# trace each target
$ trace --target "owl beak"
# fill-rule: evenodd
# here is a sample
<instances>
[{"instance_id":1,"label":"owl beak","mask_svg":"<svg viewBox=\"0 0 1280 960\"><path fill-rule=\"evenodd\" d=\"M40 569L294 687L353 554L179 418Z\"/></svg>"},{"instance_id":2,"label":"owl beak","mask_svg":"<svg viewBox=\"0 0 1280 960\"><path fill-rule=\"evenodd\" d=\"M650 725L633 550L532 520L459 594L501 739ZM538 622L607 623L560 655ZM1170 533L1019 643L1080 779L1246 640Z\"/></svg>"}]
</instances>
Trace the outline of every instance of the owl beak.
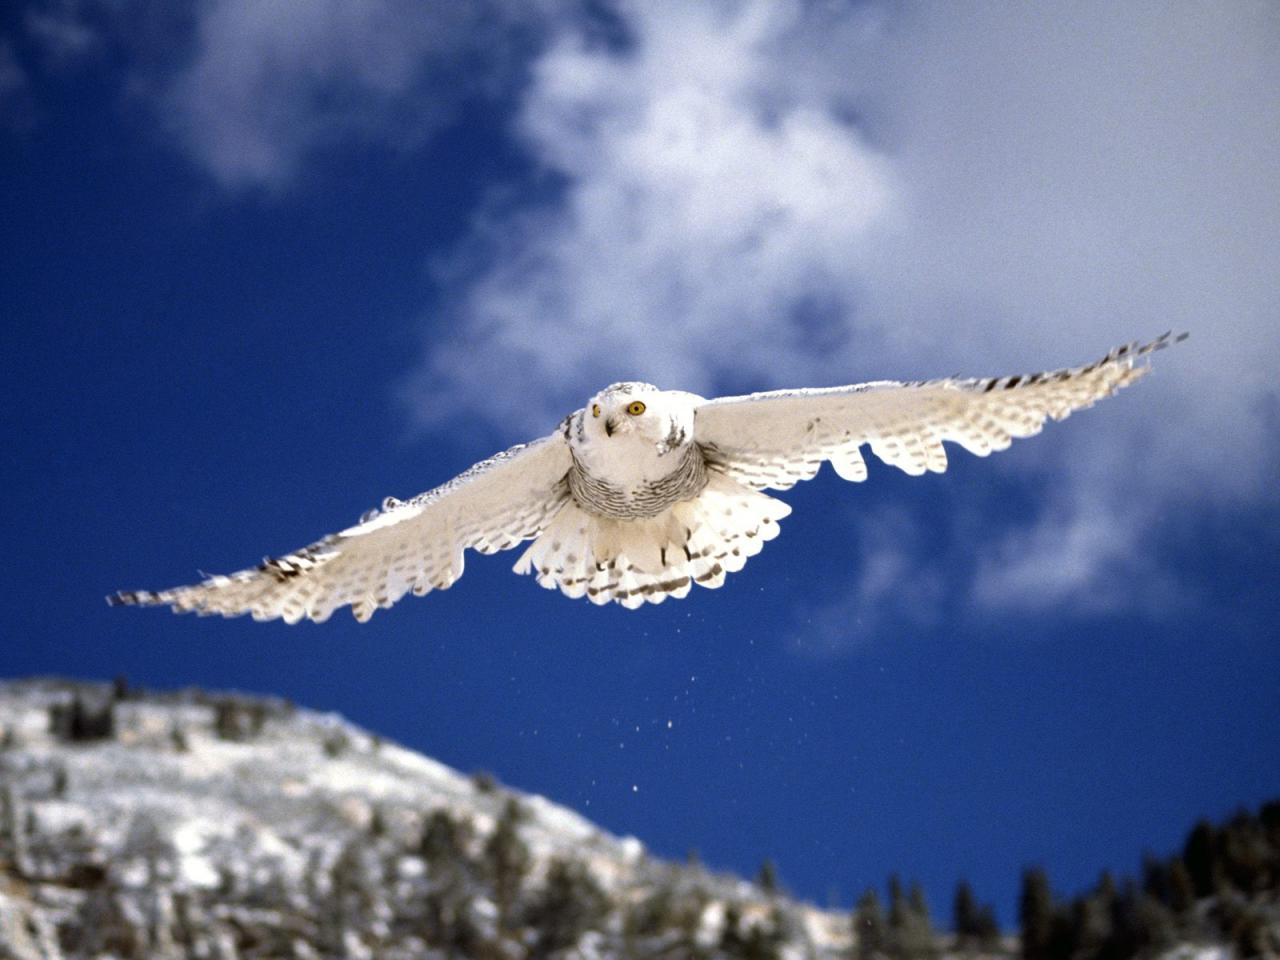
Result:
<instances>
[{"instance_id":1,"label":"owl beak","mask_svg":"<svg viewBox=\"0 0 1280 960\"><path fill-rule=\"evenodd\" d=\"M605 422L605 429L607 437L612 437L613 434L617 427L617 421L612 417L608 417Z\"/></svg>"}]
</instances>

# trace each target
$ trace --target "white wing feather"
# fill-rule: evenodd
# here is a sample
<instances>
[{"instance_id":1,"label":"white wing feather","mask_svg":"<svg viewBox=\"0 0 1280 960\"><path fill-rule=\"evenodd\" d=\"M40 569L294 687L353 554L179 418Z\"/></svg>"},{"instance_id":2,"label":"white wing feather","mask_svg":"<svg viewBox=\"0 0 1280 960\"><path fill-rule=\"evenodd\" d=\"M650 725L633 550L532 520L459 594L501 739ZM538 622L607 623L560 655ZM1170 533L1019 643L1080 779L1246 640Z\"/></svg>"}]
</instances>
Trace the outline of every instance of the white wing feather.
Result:
<instances>
[{"instance_id":1,"label":"white wing feather","mask_svg":"<svg viewBox=\"0 0 1280 960\"><path fill-rule=\"evenodd\" d=\"M198 584L161 591L120 592L107 599L113 604L170 605L175 611L232 616L249 613L257 620L283 619L290 624L306 618L322 623L339 607L350 604L357 620L366 621L378 607L389 607L410 590L419 595L448 587L462 574L466 547L485 553L507 549L538 535L569 499L566 477L572 458L562 432L531 443L517 446L478 464L447 483L404 502L388 498L381 511L371 511L358 524L287 555L264 560L258 567L227 575L211 577Z\"/></svg>"},{"instance_id":2,"label":"white wing feather","mask_svg":"<svg viewBox=\"0 0 1280 960\"><path fill-rule=\"evenodd\" d=\"M798 481L812 478L824 461L830 461L839 476L861 482L868 475L860 448L866 443L877 457L911 475L944 471L948 461L942 441L952 441L980 457L1008 447L1013 439L1038 434L1047 418L1061 420L1139 379L1149 368L1134 361L1187 336L1168 333L1149 343L1119 346L1097 362L1080 367L1029 375L982 379L948 379L909 383L882 381L834 388L768 392L712 400L696 408L695 435L712 467L755 489L788 489Z\"/></svg>"}]
</instances>

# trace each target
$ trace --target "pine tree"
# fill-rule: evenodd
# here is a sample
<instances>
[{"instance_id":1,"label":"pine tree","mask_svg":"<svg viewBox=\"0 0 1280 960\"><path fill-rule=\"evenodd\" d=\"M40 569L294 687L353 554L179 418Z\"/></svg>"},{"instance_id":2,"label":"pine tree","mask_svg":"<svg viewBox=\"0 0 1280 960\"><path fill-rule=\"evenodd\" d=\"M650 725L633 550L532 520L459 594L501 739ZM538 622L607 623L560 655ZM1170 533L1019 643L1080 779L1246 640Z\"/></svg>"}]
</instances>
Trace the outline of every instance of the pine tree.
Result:
<instances>
[{"instance_id":1,"label":"pine tree","mask_svg":"<svg viewBox=\"0 0 1280 960\"><path fill-rule=\"evenodd\" d=\"M771 914L769 923L744 926L740 908L732 903L725 908L724 921L719 947L722 954L735 960L779 960L782 939L779 927L779 917L777 911Z\"/></svg>"},{"instance_id":2,"label":"pine tree","mask_svg":"<svg viewBox=\"0 0 1280 960\"><path fill-rule=\"evenodd\" d=\"M1143 939L1146 946L1153 951L1162 952L1175 945L1179 939L1178 923L1172 911L1162 902L1149 894L1139 894L1137 909L1138 913L1138 924L1143 933Z\"/></svg>"},{"instance_id":3,"label":"pine tree","mask_svg":"<svg viewBox=\"0 0 1280 960\"><path fill-rule=\"evenodd\" d=\"M425 824L419 846L419 854L432 866L447 863L460 863L467 858L467 843L469 832L468 826L457 820L447 810L437 809L431 813Z\"/></svg>"},{"instance_id":4,"label":"pine tree","mask_svg":"<svg viewBox=\"0 0 1280 960\"><path fill-rule=\"evenodd\" d=\"M1180 859L1175 859L1170 862L1168 871L1169 891L1169 906L1177 917L1185 919L1194 909L1196 898L1194 884L1190 874L1184 861Z\"/></svg>"},{"instance_id":5,"label":"pine tree","mask_svg":"<svg viewBox=\"0 0 1280 960\"><path fill-rule=\"evenodd\" d=\"M885 955L888 945L887 921L877 892L872 888L868 888L857 902L852 919L856 954L858 960L871 960Z\"/></svg>"},{"instance_id":6,"label":"pine tree","mask_svg":"<svg viewBox=\"0 0 1280 960\"><path fill-rule=\"evenodd\" d=\"M1046 872L1042 868L1035 867L1024 870L1019 905L1019 918L1023 960L1048 960L1050 947L1054 932L1054 903Z\"/></svg>"},{"instance_id":7,"label":"pine tree","mask_svg":"<svg viewBox=\"0 0 1280 960\"><path fill-rule=\"evenodd\" d=\"M661 882L641 901L628 910L626 920L626 931L632 937L650 937L662 934L678 927L680 918L677 906L677 895L670 882Z\"/></svg>"},{"instance_id":8,"label":"pine tree","mask_svg":"<svg viewBox=\"0 0 1280 960\"><path fill-rule=\"evenodd\" d=\"M1090 896L1078 898L1072 907L1071 953L1074 960L1090 960L1107 955L1114 931L1113 918L1116 908L1116 893L1114 881L1108 872L1104 872L1094 892Z\"/></svg>"},{"instance_id":9,"label":"pine tree","mask_svg":"<svg viewBox=\"0 0 1280 960\"><path fill-rule=\"evenodd\" d=\"M934 956L937 952L937 944L929 917L929 913L922 889L918 883L912 882L909 894L904 896L900 879L894 874L889 881L890 901L888 923L888 954L897 960L915 960Z\"/></svg>"},{"instance_id":10,"label":"pine tree","mask_svg":"<svg viewBox=\"0 0 1280 960\"><path fill-rule=\"evenodd\" d=\"M922 886L913 880L909 889L907 901L907 926L900 932L898 948L901 956L912 958L928 958L936 956L938 952L937 939L934 932L927 903Z\"/></svg>"},{"instance_id":11,"label":"pine tree","mask_svg":"<svg viewBox=\"0 0 1280 960\"><path fill-rule=\"evenodd\" d=\"M700 960L708 955L708 951L700 941L703 917L711 900L710 894L700 885L696 885L691 889L683 891L677 901L676 916L676 926L678 937L676 942L677 954L683 960Z\"/></svg>"},{"instance_id":12,"label":"pine tree","mask_svg":"<svg viewBox=\"0 0 1280 960\"><path fill-rule=\"evenodd\" d=\"M766 859L762 863L757 876L757 884L766 895L773 896L779 892L779 887L776 868L772 860Z\"/></svg>"},{"instance_id":13,"label":"pine tree","mask_svg":"<svg viewBox=\"0 0 1280 960\"><path fill-rule=\"evenodd\" d=\"M473 866L467 854L470 827L463 821L457 820L444 810L438 808L428 817L419 845L419 852L426 863L429 887L423 905L424 934L428 943L458 950L459 956L472 956L479 937L469 913L469 904Z\"/></svg>"},{"instance_id":14,"label":"pine tree","mask_svg":"<svg viewBox=\"0 0 1280 960\"><path fill-rule=\"evenodd\" d=\"M953 928L958 940L963 941L972 938L977 919L978 907L971 888L967 882L962 879L957 884L953 902Z\"/></svg>"},{"instance_id":15,"label":"pine tree","mask_svg":"<svg viewBox=\"0 0 1280 960\"><path fill-rule=\"evenodd\" d=\"M1198 898L1212 895L1215 891L1216 861L1216 849L1215 832L1208 820L1199 820L1189 835L1184 846L1183 861L1190 875L1195 893Z\"/></svg>"},{"instance_id":16,"label":"pine tree","mask_svg":"<svg viewBox=\"0 0 1280 960\"><path fill-rule=\"evenodd\" d=\"M528 870L530 859L527 848L519 836L518 825L523 816L516 798L509 798L484 848L484 859L498 914L499 929L504 933L512 932L515 912L524 878Z\"/></svg>"},{"instance_id":17,"label":"pine tree","mask_svg":"<svg viewBox=\"0 0 1280 960\"><path fill-rule=\"evenodd\" d=\"M719 946L721 952L731 957L740 957L744 944L741 934L741 910L737 904L729 903L724 910Z\"/></svg>"},{"instance_id":18,"label":"pine tree","mask_svg":"<svg viewBox=\"0 0 1280 960\"><path fill-rule=\"evenodd\" d=\"M86 742L113 738L115 733L114 702L108 699L95 703L87 703L77 692L69 703L54 703L49 708L49 729L57 737L66 742Z\"/></svg>"},{"instance_id":19,"label":"pine tree","mask_svg":"<svg viewBox=\"0 0 1280 960\"><path fill-rule=\"evenodd\" d=\"M889 909L888 922L890 929L900 928L906 923L906 901L901 882L897 874L892 874L888 879Z\"/></svg>"},{"instance_id":20,"label":"pine tree","mask_svg":"<svg viewBox=\"0 0 1280 960\"><path fill-rule=\"evenodd\" d=\"M984 904L979 907L975 927L975 937L979 948L988 952L996 950L1000 946L1001 933L994 907L989 904Z\"/></svg>"},{"instance_id":21,"label":"pine tree","mask_svg":"<svg viewBox=\"0 0 1280 960\"><path fill-rule=\"evenodd\" d=\"M963 951L990 950L999 942L999 931L993 908L989 905L979 905L967 881L959 880L953 901L953 925L957 949Z\"/></svg>"},{"instance_id":22,"label":"pine tree","mask_svg":"<svg viewBox=\"0 0 1280 960\"><path fill-rule=\"evenodd\" d=\"M608 904L604 893L589 872L582 865L556 858L549 866L544 887L534 899L526 915L526 921L536 932L536 939L530 954L531 959L546 958L559 951L574 947L588 930L601 928L608 916Z\"/></svg>"},{"instance_id":23,"label":"pine tree","mask_svg":"<svg viewBox=\"0 0 1280 960\"><path fill-rule=\"evenodd\" d=\"M753 924L746 934L742 960L780 960L782 945L785 941L787 924L785 914L776 906L770 913L767 923Z\"/></svg>"}]
</instances>

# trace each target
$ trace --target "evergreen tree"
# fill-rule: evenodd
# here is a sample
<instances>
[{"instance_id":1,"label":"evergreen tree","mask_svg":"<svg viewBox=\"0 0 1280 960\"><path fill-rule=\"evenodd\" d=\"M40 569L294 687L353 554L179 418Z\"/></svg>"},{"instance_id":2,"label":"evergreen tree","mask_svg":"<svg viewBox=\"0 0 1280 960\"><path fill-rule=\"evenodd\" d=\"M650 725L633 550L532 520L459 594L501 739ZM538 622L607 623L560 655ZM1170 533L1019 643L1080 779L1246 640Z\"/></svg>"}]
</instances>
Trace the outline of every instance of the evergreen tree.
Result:
<instances>
[{"instance_id":1,"label":"evergreen tree","mask_svg":"<svg viewBox=\"0 0 1280 960\"><path fill-rule=\"evenodd\" d=\"M740 908L735 903L726 906L719 950L724 956L738 960L779 960L782 939L779 928L779 917L777 911L772 912L768 923L757 923L744 926Z\"/></svg>"},{"instance_id":2,"label":"evergreen tree","mask_svg":"<svg viewBox=\"0 0 1280 960\"><path fill-rule=\"evenodd\" d=\"M908 907L913 914L926 920L929 920L929 910L922 886L916 881L912 881L909 889L908 900Z\"/></svg>"},{"instance_id":3,"label":"evergreen tree","mask_svg":"<svg viewBox=\"0 0 1280 960\"><path fill-rule=\"evenodd\" d=\"M544 887L534 899L526 915L526 923L536 931L536 939L530 954L530 958L546 958L559 951L573 947L588 930L601 928L608 916L608 902L601 888L582 865L556 858L549 866Z\"/></svg>"},{"instance_id":4,"label":"evergreen tree","mask_svg":"<svg viewBox=\"0 0 1280 960\"><path fill-rule=\"evenodd\" d=\"M996 950L1000 946L1001 934L994 907L989 904L982 904L979 909L976 921L975 937L979 948L988 952Z\"/></svg>"},{"instance_id":5,"label":"evergreen tree","mask_svg":"<svg viewBox=\"0 0 1280 960\"><path fill-rule=\"evenodd\" d=\"M1258 906L1241 902L1235 902L1225 916L1224 931L1232 946L1236 957L1247 958L1273 958L1280 954L1280 936L1269 922L1266 912Z\"/></svg>"},{"instance_id":6,"label":"evergreen tree","mask_svg":"<svg viewBox=\"0 0 1280 960\"><path fill-rule=\"evenodd\" d=\"M1046 872L1042 868L1035 867L1024 870L1019 903L1019 919L1023 960L1049 960L1051 943L1054 935L1054 903Z\"/></svg>"},{"instance_id":7,"label":"evergreen tree","mask_svg":"<svg viewBox=\"0 0 1280 960\"><path fill-rule=\"evenodd\" d=\"M908 935L900 945L904 956L915 958L929 958L937 956L939 952L937 939L922 886L914 880L909 887L908 904L910 921Z\"/></svg>"},{"instance_id":8,"label":"evergreen tree","mask_svg":"<svg viewBox=\"0 0 1280 960\"><path fill-rule=\"evenodd\" d=\"M1196 898L1211 896L1215 891L1216 860L1215 830L1208 821L1203 819L1197 822L1186 841L1183 853L1183 861L1191 878Z\"/></svg>"},{"instance_id":9,"label":"evergreen tree","mask_svg":"<svg viewBox=\"0 0 1280 960\"><path fill-rule=\"evenodd\" d=\"M1187 917L1193 910L1196 899L1193 881L1184 861L1180 859L1175 859L1170 862L1168 870L1169 894L1168 905L1177 917L1182 918Z\"/></svg>"},{"instance_id":10,"label":"evergreen tree","mask_svg":"<svg viewBox=\"0 0 1280 960\"><path fill-rule=\"evenodd\" d=\"M626 932L631 937L653 937L678 928L680 924L680 913L678 909L676 892L670 882L663 882L656 885L645 898L627 911L626 922ZM633 948L629 953L635 953Z\"/></svg>"},{"instance_id":11,"label":"evergreen tree","mask_svg":"<svg viewBox=\"0 0 1280 960\"><path fill-rule=\"evenodd\" d=\"M699 884L692 889L682 893L677 902L676 917L676 926L678 937L675 946L678 952L674 954L684 960L701 960L709 954L700 941L703 916L710 901L710 896Z\"/></svg>"},{"instance_id":12,"label":"evergreen tree","mask_svg":"<svg viewBox=\"0 0 1280 960\"><path fill-rule=\"evenodd\" d=\"M766 858L761 865L757 878L757 884L766 895L773 896L779 892L779 887L776 868L772 860Z\"/></svg>"},{"instance_id":13,"label":"evergreen tree","mask_svg":"<svg viewBox=\"0 0 1280 960\"><path fill-rule=\"evenodd\" d=\"M896 875L890 878L890 902L888 926L888 954L898 960L915 960L934 956L937 952L937 946L922 888L913 881L909 894L903 895L901 883Z\"/></svg>"},{"instance_id":14,"label":"evergreen tree","mask_svg":"<svg viewBox=\"0 0 1280 960\"><path fill-rule=\"evenodd\" d=\"M1114 881L1108 872L1104 872L1094 892L1089 896L1077 898L1072 908L1071 953L1073 960L1091 960L1108 955L1113 935L1113 915L1116 909L1116 893Z\"/></svg>"},{"instance_id":15,"label":"evergreen tree","mask_svg":"<svg viewBox=\"0 0 1280 960\"><path fill-rule=\"evenodd\" d=\"M731 957L741 957L744 943L741 934L741 910L737 904L730 903L725 906L719 946L721 951Z\"/></svg>"},{"instance_id":16,"label":"evergreen tree","mask_svg":"<svg viewBox=\"0 0 1280 960\"><path fill-rule=\"evenodd\" d=\"M961 950L989 950L999 943L999 929L995 918L994 909L989 905L979 905L966 881L962 880L958 882L953 902L953 927L956 938L956 947Z\"/></svg>"},{"instance_id":17,"label":"evergreen tree","mask_svg":"<svg viewBox=\"0 0 1280 960\"><path fill-rule=\"evenodd\" d=\"M742 955L743 960L780 960L782 946L786 939L787 922L785 915L780 909L776 907L770 911L768 921L752 925L746 934L744 949Z\"/></svg>"},{"instance_id":18,"label":"evergreen tree","mask_svg":"<svg viewBox=\"0 0 1280 960\"><path fill-rule=\"evenodd\" d=\"M375 914L380 894L378 872L373 863L373 855L361 838L353 837L345 845L330 869L329 898L321 913L323 923L322 940L330 949L341 950L346 934L366 930L370 918ZM229 883L230 877L224 877L224 884Z\"/></svg>"},{"instance_id":19,"label":"evergreen tree","mask_svg":"<svg viewBox=\"0 0 1280 960\"><path fill-rule=\"evenodd\" d=\"M1232 887L1250 895L1266 890L1275 881L1270 870L1272 855L1262 823L1244 810L1235 815L1219 833L1219 845L1218 850L1222 868Z\"/></svg>"},{"instance_id":20,"label":"evergreen tree","mask_svg":"<svg viewBox=\"0 0 1280 960\"><path fill-rule=\"evenodd\" d=\"M868 960L885 955L888 947L888 936L887 923L879 896L873 888L868 888L857 902L852 919L857 960Z\"/></svg>"},{"instance_id":21,"label":"evergreen tree","mask_svg":"<svg viewBox=\"0 0 1280 960\"><path fill-rule=\"evenodd\" d=\"M517 799L509 798L484 848L484 860L488 879L491 884L498 915L499 929L504 933L511 933L520 892L530 861L528 850L519 835L518 827L522 814Z\"/></svg>"},{"instance_id":22,"label":"evergreen tree","mask_svg":"<svg viewBox=\"0 0 1280 960\"><path fill-rule=\"evenodd\" d=\"M1178 921L1172 911L1162 902L1149 894L1143 893L1139 895L1137 908L1138 912L1137 920L1145 946L1152 952L1162 952L1175 945L1179 939Z\"/></svg>"},{"instance_id":23,"label":"evergreen tree","mask_svg":"<svg viewBox=\"0 0 1280 960\"><path fill-rule=\"evenodd\" d=\"M463 821L457 820L443 809L437 809L428 817L419 845L419 852L427 865L428 890L423 905L423 932L428 943L446 948L461 956L473 956L480 937L469 912L473 867L467 853L470 827Z\"/></svg>"},{"instance_id":24,"label":"evergreen tree","mask_svg":"<svg viewBox=\"0 0 1280 960\"><path fill-rule=\"evenodd\" d=\"M1117 892L1113 891L1111 902L1111 920L1110 935L1101 954L1101 960L1125 960L1136 955L1146 944L1147 939L1142 926L1137 887L1132 881L1125 881Z\"/></svg>"},{"instance_id":25,"label":"evergreen tree","mask_svg":"<svg viewBox=\"0 0 1280 960\"><path fill-rule=\"evenodd\" d=\"M953 929L958 942L967 942L973 937L977 922L978 906L970 886L963 878L957 884L953 900Z\"/></svg>"},{"instance_id":26,"label":"evergreen tree","mask_svg":"<svg viewBox=\"0 0 1280 960\"><path fill-rule=\"evenodd\" d=\"M54 703L49 708L49 730L58 738L66 742L86 742L113 738L115 733L114 702L109 699L96 703L87 703L77 692L69 703Z\"/></svg>"},{"instance_id":27,"label":"evergreen tree","mask_svg":"<svg viewBox=\"0 0 1280 960\"><path fill-rule=\"evenodd\" d=\"M460 864L467 860L467 846L470 834L469 826L456 819L445 809L437 809L431 813L426 822L419 845L419 853L427 861L428 865L434 867L446 864Z\"/></svg>"},{"instance_id":28,"label":"evergreen tree","mask_svg":"<svg viewBox=\"0 0 1280 960\"><path fill-rule=\"evenodd\" d=\"M220 697L215 702L214 730L219 739L242 742L252 740L260 734L265 726L266 716L266 709L261 703L241 701L231 697Z\"/></svg>"},{"instance_id":29,"label":"evergreen tree","mask_svg":"<svg viewBox=\"0 0 1280 960\"><path fill-rule=\"evenodd\" d=\"M889 909L888 923L891 930L901 928L906 922L907 909L905 896L900 879L897 874L892 874L888 879Z\"/></svg>"}]
</instances>

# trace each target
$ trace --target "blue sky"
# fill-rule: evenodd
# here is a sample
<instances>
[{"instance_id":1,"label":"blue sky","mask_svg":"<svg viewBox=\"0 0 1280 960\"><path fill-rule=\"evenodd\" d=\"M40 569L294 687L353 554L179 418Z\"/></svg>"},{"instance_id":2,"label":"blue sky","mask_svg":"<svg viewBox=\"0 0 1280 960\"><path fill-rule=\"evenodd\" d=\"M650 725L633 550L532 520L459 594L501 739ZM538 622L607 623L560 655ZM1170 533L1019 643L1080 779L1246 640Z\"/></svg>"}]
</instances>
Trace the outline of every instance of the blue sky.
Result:
<instances>
[{"instance_id":1,"label":"blue sky","mask_svg":"<svg viewBox=\"0 0 1280 960\"><path fill-rule=\"evenodd\" d=\"M1069 12L990 5L479 3L450 11L400 0L361 3L192 0L164 6L101 0L40 0L0 13L0 283L6 629L0 675L51 673L263 691L333 711L454 765L554 798L672 858L696 847L708 864L750 873L768 856L795 893L842 906L893 870L921 880L940 917L962 875L1012 923L1020 867L1040 862L1064 894L1176 845L1191 822L1280 794L1277 457L1280 239L1280 16L1273 5L1074 4ZM162 587L241 567L347 525L385 495L412 496L509 444L541 435L606 382L632 377L709 394L876 379L1025 372L1090 360L1115 344L1173 327L1193 332L1141 385L987 461L956 454L946 475L912 479L881 466L859 487L824 474L791 492L783 534L720 590L632 613L565 600L508 571L516 555L472 559L453 590L402 603L362 627L342 616L322 626L200 620L104 606L114 588Z\"/></svg>"}]
</instances>

